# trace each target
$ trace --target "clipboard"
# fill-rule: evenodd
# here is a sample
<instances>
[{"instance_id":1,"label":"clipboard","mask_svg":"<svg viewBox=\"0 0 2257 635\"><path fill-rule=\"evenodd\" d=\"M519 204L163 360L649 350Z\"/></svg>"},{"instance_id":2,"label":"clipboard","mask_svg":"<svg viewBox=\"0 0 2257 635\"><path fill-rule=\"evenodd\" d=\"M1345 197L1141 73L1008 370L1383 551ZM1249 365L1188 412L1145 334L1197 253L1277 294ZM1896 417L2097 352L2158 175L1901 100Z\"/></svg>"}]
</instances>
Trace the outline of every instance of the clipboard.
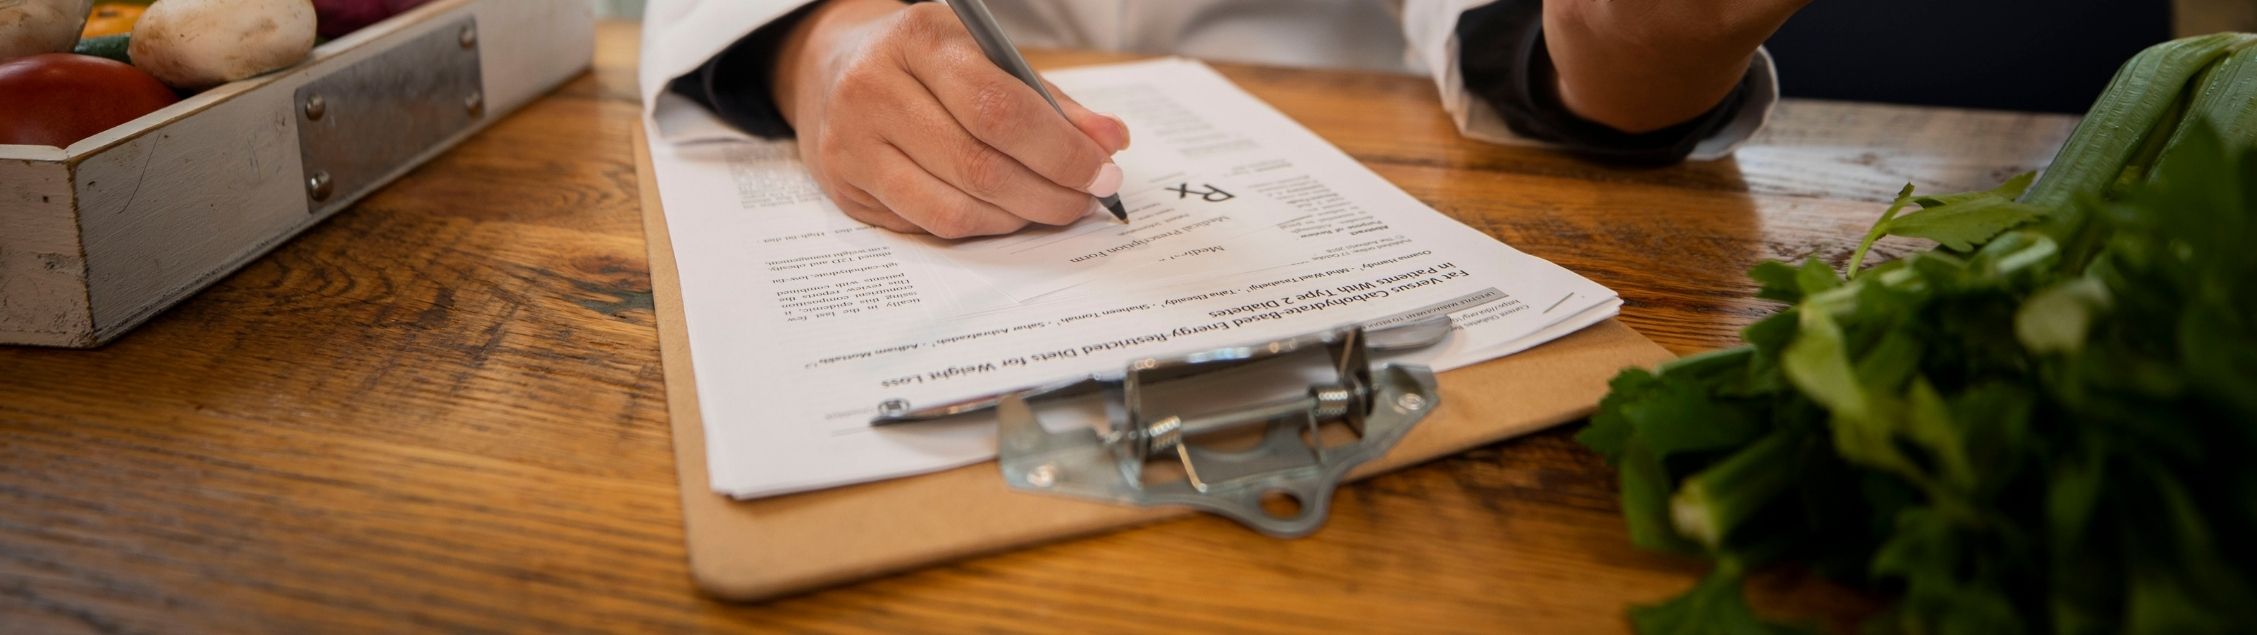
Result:
<instances>
[{"instance_id":1,"label":"clipboard","mask_svg":"<svg viewBox=\"0 0 2257 635\"><path fill-rule=\"evenodd\" d=\"M1015 491L1006 486L994 460L924 475L741 502L711 491L704 435L676 267L643 128L636 125L633 139L690 567L698 588L714 597L738 601L760 601L1018 548L1123 528L1191 513L1190 509L1130 507ZM1606 391L1607 382L1623 367L1654 365L1674 357L1669 352L1612 318L1533 349L1439 375L1442 403L1386 455L1353 470L1352 481L1586 417Z\"/></svg>"}]
</instances>

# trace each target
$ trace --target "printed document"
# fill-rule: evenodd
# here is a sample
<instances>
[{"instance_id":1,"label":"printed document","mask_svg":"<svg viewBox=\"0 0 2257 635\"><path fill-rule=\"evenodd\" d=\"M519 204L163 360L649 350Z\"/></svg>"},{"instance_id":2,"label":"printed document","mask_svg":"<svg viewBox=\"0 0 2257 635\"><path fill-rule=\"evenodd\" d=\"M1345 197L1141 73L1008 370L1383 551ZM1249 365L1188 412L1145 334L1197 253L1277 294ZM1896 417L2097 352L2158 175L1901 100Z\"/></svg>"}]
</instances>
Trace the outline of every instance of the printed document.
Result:
<instances>
[{"instance_id":1,"label":"printed document","mask_svg":"<svg viewBox=\"0 0 2257 635\"><path fill-rule=\"evenodd\" d=\"M1376 324L1438 314L1452 314L1458 326L1447 342L1405 360L1445 370L1520 351L1613 316L1621 303L1614 292L1546 261L1522 253L1419 202L1201 63L1172 59L1058 71L1046 76L1092 109L1122 116L1135 134L1135 145L1115 158L1129 177L1121 192L1131 223L1095 213L1076 224L955 242L859 225L835 209L801 167L791 142L753 140L714 125L708 115L658 94L647 94L652 158L679 277L713 489L736 497L760 497L921 473L986 460L995 454L992 420L870 427L882 401L935 404L1119 368L1130 360L1282 338L1351 323Z\"/></svg>"}]
</instances>

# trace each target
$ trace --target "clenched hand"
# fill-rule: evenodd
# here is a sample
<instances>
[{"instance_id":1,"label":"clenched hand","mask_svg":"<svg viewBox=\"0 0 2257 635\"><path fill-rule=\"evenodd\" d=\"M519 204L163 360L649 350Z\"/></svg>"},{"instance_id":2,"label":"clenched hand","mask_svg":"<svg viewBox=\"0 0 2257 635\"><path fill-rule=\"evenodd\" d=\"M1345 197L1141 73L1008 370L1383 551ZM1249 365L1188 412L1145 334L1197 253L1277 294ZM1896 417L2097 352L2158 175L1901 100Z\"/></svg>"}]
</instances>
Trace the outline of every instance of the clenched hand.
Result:
<instances>
[{"instance_id":1,"label":"clenched hand","mask_svg":"<svg viewBox=\"0 0 2257 635\"><path fill-rule=\"evenodd\" d=\"M1718 104L1738 85L1758 47L1810 0L1545 0L1542 7L1546 47L1556 70L1556 87L1562 104L1581 117L1630 133L1650 132L1689 120Z\"/></svg>"}]
</instances>

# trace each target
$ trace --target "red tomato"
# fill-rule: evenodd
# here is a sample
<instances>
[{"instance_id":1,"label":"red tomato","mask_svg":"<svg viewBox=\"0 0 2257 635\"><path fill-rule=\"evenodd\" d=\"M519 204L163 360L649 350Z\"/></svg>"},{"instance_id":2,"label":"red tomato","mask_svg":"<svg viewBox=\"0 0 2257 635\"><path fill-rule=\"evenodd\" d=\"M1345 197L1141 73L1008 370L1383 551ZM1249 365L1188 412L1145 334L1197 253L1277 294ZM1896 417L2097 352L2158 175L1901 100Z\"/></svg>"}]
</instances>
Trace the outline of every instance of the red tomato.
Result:
<instances>
[{"instance_id":1,"label":"red tomato","mask_svg":"<svg viewBox=\"0 0 2257 635\"><path fill-rule=\"evenodd\" d=\"M65 53L49 53L0 62L0 144L52 145L61 148L174 103L178 96L156 79L128 64L97 57Z\"/></svg>"}]
</instances>

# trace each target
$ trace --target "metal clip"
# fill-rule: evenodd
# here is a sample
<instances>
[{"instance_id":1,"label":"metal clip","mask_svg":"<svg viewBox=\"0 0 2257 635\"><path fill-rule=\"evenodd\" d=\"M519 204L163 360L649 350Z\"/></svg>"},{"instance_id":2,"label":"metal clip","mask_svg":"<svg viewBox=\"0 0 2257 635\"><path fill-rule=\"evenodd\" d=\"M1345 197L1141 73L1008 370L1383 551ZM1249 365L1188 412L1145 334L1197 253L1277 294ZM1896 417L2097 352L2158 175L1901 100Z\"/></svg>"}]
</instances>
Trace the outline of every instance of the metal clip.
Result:
<instances>
[{"instance_id":1,"label":"metal clip","mask_svg":"<svg viewBox=\"0 0 2257 635\"><path fill-rule=\"evenodd\" d=\"M1369 331L1355 325L1256 345L1219 348L1176 357L1135 359L1124 370L914 410L897 401L884 409L872 425L906 423L994 409L999 421L999 461L1006 481L1015 488L1140 505L1185 505L1229 517L1264 533L1284 537L1305 536L1324 524L1333 490L1351 468L1382 455L1440 402L1433 373L1423 366L1394 364L1372 367L1369 352L1425 348L1445 339L1452 322L1445 316ZM1303 374L1310 369L1285 358L1321 350L1327 363L1323 378L1310 381L1300 396L1206 413L1173 412L1152 394L1164 384L1259 365L1268 373L1274 364ZM1105 395L1107 429L1047 430L1036 415L1035 402L1094 394ZM1207 446L1201 438L1253 437L1247 447Z\"/></svg>"}]
</instances>

